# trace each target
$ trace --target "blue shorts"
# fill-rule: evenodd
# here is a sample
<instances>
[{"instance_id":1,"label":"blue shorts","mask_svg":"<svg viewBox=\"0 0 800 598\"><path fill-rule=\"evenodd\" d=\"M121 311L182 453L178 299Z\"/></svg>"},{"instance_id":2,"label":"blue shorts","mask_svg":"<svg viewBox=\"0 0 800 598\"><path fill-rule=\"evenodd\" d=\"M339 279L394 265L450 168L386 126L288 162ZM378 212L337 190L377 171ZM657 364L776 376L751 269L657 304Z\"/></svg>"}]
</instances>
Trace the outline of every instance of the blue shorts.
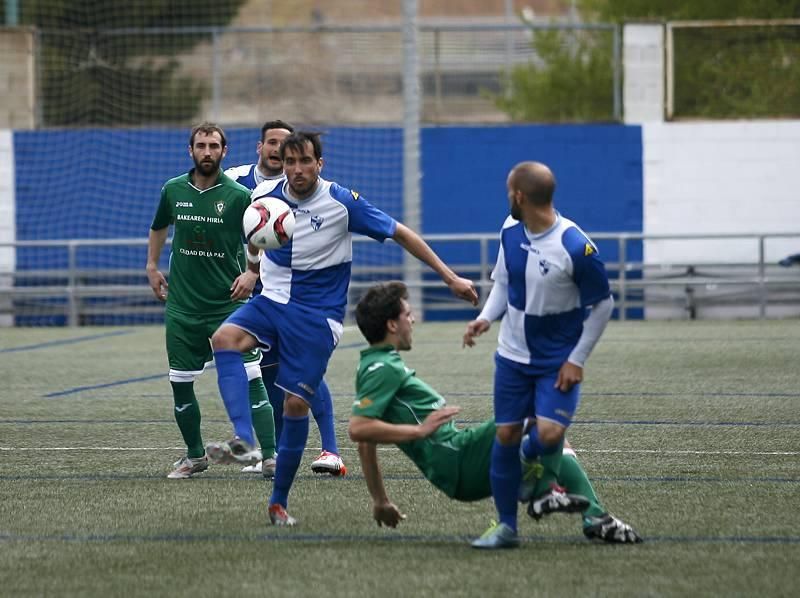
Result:
<instances>
[{"instance_id":1,"label":"blue shorts","mask_svg":"<svg viewBox=\"0 0 800 598\"><path fill-rule=\"evenodd\" d=\"M341 324L327 318L322 314L288 304L281 304L259 295L235 311L225 322L244 330L256 338L260 346L265 347L279 365L275 385L302 398L311 405L315 404L317 388L321 382L331 355L343 333Z\"/></svg>"},{"instance_id":2,"label":"blue shorts","mask_svg":"<svg viewBox=\"0 0 800 598\"><path fill-rule=\"evenodd\" d=\"M521 424L525 418L532 414L539 418L552 421L565 427L569 427L579 402L579 384L574 385L568 392L562 392L554 386L558 376L558 372L542 374L540 370L526 364L515 362L495 354L494 399L495 420L497 425L510 424Z\"/></svg>"}]
</instances>

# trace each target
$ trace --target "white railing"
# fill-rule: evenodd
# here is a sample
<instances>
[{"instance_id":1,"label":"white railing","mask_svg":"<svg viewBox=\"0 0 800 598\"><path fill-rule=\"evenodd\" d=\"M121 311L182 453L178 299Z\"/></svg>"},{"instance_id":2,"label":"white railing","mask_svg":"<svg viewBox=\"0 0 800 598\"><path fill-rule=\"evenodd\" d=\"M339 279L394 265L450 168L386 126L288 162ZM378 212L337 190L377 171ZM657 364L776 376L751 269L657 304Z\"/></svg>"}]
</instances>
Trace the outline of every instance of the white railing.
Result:
<instances>
[{"instance_id":1,"label":"white railing","mask_svg":"<svg viewBox=\"0 0 800 598\"><path fill-rule=\"evenodd\" d=\"M649 235L637 233L591 233L606 257L611 253L608 242L616 244L616 259L605 259L616 298L618 319L641 318L645 309L661 306L679 307L683 318L703 317L702 309L708 306L752 306L756 317L768 318L770 306L787 305L800 306L800 267L778 267L776 259L767 259L766 242L775 239L797 239L800 251L800 233ZM38 269L0 270L0 320L11 324L17 316L35 316L37 309L61 313L66 324L73 326L84 324L88 316L122 314L129 311L131 315L158 314L163 308L156 300L146 301L152 296L144 272L146 239L22 241L0 244L0 248L65 249L66 267L49 268L46 262ZM649 241L691 242L717 240L752 241L756 249L752 259L735 262L716 260L698 254L697 259L654 263L629 259L632 244L638 244L636 254ZM448 261L455 270L474 279L484 300L492 284L490 277L497 248L497 233L425 234L425 238L439 253L447 253L446 244L476 243L478 247L478 262L459 260L450 255ZM81 268L77 254L82 248L141 247L141 267ZM352 300L376 280L403 277L403 262L378 265L353 264ZM464 304L443 293L426 299L419 312L465 310ZM410 283L421 289L443 288L438 278L423 278ZM103 305L103 298L129 298L133 304ZM356 243L371 241L364 238L355 238Z\"/></svg>"}]
</instances>

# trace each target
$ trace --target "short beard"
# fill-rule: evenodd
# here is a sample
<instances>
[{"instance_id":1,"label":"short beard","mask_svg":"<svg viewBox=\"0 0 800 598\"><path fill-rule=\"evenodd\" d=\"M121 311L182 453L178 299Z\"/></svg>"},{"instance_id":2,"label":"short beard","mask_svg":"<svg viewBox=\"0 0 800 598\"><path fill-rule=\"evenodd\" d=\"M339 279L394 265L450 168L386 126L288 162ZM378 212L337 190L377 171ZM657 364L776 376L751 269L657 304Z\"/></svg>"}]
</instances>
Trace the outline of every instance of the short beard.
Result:
<instances>
[{"instance_id":1,"label":"short beard","mask_svg":"<svg viewBox=\"0 0 800 598\"><path fill-rule=\"evenodd\" d=\"M314 182L307 186L305 190L301 191L297 189L293 186L291 181L289 181L288 185L292 195L298 198L307 198L311 196L316 189L319 180L317 177Z\"/></svg>"},{"instance_id":2,"label":"short beard","mask_svg":"<svg viewBox=\"0 0 800 598\"><path fill-rule=\"evenodd\" d=\"M259 164L261 170L263 174L269 177L276 177L283 174L283 169L282 162L280 168L276 169L270 168L269 164L262 160Z\"/></svg>"},{"instance_id":3,"label":"short beard","mask_svg":"<svg viewBox=\"0 0 800 598\"><path fill-rule=\"evenodd\" d=\"M209 176L213 174L219 170L221 160L216 161L212 160L212 164L210 166L197 161L198 160L194 159L195 169L203 176Z\"/></svg>"}]
</instances>

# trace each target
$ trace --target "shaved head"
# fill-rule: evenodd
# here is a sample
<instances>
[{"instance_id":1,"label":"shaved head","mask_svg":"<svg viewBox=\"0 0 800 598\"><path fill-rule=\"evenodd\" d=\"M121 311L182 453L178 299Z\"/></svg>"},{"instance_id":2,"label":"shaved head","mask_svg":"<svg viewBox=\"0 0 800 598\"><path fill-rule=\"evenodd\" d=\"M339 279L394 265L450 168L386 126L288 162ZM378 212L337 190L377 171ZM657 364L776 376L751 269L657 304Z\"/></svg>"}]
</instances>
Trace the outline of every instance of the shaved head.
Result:
<instances>
[{"instance_id":1,"label":"shaved head","mask_svg":"<svg viewBox=\"0 0 800 598\"><path fill-rule=\"evenodd\" d=\"M545 165L539 162L527 161L517 164L510 172L508 178L508 185L510 190L517 190L521 192L528 202L541 206L551 203L556 184L555 178L551 170Z\"/></svg>"}]
</instances>

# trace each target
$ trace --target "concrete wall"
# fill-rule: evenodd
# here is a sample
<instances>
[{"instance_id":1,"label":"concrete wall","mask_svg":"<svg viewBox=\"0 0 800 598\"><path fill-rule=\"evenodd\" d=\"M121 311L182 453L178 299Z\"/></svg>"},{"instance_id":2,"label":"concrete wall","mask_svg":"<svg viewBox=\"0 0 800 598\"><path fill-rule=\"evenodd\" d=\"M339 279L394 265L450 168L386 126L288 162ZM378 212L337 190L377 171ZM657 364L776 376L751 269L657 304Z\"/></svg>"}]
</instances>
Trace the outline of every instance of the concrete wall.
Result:
<instances>
[{"instance_id":1,"label":"concrete wall","mask_svg":"<svg viewBox=\"0 0 800 598\"><path fill-rule=\"evenodd\" d=\"M644 24L629 24L624 26L623 43L623 59L624 71L623 88L624 122L631 124L637 124L653 121L660 121L664 118L665 82L664 41L664 29L662 25Z\"/></svg>"},{"instance_id":2,"label":"concrete wall","mask_svg":"<svg viewBox=\"0 0 800 598\"><path fill-rule=\"evenodd\" d=\"M3 246L2 243L13 243L16 239L15 207L16 203L15 190L15 161L13 141L13 133L9 130L0 130L0 326L7 326L12 324L12 317L10 311L11 305L10 298L3 293L3 289L7 289L14 283L10 275L15 269L16 264L15 249L11 246Z\"/></svg>"},{"instance_id":3,"label":"concrete wall","mask_svg":"<svg viewBox=\"0 0 800 598\"><path fill-rule=\"evenodd\" d=\"M771 233L800 231L800 121L673 123L648 123L643 128L644 170L644 231L649 234L736 233ZM754 244L737 241L649 241L645 247L645 259L651 262L721 262L730 263L753 260ZM767 259L774 262L787 254L800 252L800 238L773 241L766 247Z\"/></svg>"},{"instance_id":4,"label":"concrete wall","mask_svg":"<svg viewBox=\"0 0 800 598\"><path fill-rule=\"evenodd\" d=\"M774 266L781 258L800 251L800 121L743 121L738 122L670 123L649 123L643 126L644 170L644 233L667 235L797 233L793 237L769 239L764 246L764 257L771 281L786 280L784 290L770 289L770 300L782 299L784 304L770 307L766 314L771 317L800 317L797 292L800 287L799 268L784 269ZM656 296L675 299L672 304L652 305L646 309L646 318L685 318L690 314L683 302L688 300L696 306L693 316L708 318L757 317L761 314L758 302L758 289L750 286L723 283L723 279L757 275L755 268L734 264L754 264L759 258L759 239L752 236L744 238L705 240L647 240L644 245L645 264L660 264L660 274L680 276L690 264L698 274L713 272L721 281L693 287L690 295L681 287L648 291L648 301L653 302ZM749 298L749 306L733 305L731 300ZM711 269L710 264L730 265Z\"/></svg>"},{"instance_id":5,"label":"concrete wall","mask_svg":"<svg viewBox=\"0 0 800 598\"><path fill-rule=\"evenodd\" d=\"M800 232L800 121L665 122L668 71L663 24L626 24L623 37L625 123L642 123L643 139L643 232L652 235L710 235ZM759 290L751 285L724 284L721 280L758 274L753 265L759 258L759 240L753 236L746 238L707 240L649 240L644 243L644 263L658 268L647 271L650 276L666 278L683 277L691 266L696 274L717 276L720 282L701 285L648 288L646 318L722 317L759 317ZM770 239L763 248L769 279L785 281L784 288L770 288L770 300L777 299L783 303L769 308L768 316L800 316L798 268L782 269L774 264L787 255L800 252L800 233L790 238ZM745 307L732 304L736 299L750 303Z\"/></svg>"},{"instance_id":6,"label":"concrete wall","mask_svg":"<svg viewBox=\"0 0 800 598\"><path fill-rule=\"evenodd\" d=\"M22 28L0 28L0 89L7 90L3 94L3 100L0 104L0 128L29 129L34 127L35 119L34 105L35 91L34 46L33 31Z\"/></svg>"}]
</instances>

